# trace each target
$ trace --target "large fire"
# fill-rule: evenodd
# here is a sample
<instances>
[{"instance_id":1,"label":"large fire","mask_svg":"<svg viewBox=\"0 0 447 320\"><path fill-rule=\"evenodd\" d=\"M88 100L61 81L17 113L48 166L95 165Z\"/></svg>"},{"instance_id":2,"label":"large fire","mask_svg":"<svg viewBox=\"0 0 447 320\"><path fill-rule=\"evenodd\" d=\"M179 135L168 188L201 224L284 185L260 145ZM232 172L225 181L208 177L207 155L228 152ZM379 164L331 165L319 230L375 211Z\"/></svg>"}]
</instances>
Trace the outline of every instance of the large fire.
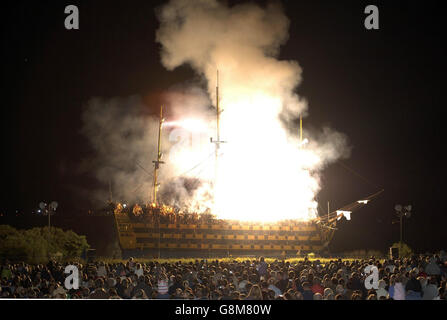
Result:
<instances>
[{"instance_id":1,"label":"large fire","mask_svg":"<svg viewBox=\"0 0 447 320\"><path fill-rule=\"evenodd\" d=\"M169 153L169 159L174 165L174 175L200 178L202 185L194 194L190 206L200 211L210 207L219 218L259 221L275 221L287 219L309 220L317 215L316 195L320 188L319 174L324 164L337 159L343 147L328 138L322 143L308 137L309 143L300 140L295 120L306 114L307 104L294 92L301 80L301 69L297 62L278 59L279 47L287 41L289 22L280 5L276 2L263 7L250 3L231 6L215 0L171 0L157 12L161 24L155 39L162 45L161 59L164 66L170 70L187 63L207 82L207 93L211 101L216 101L216 69L220 70L220 139L227 142L220 145L217 163L213 154L215 145L209 139L217 140L216 127L216 116L204 115L201 121L188 119L178 121L177 125L194 132L191 139L181 139ZM182 109L181 102L175 107ZM196 118L203 116L199 111Z\"/></svg>"},{"instance_id":2,"label":"large fire","mask_svg":"<svg viewBox=\"0 0 447 320\"><path fill-rule=\"evenodd\" d=\"M161 142L164 155L157 181L151 181L149 168L158 157L157 142L159 119L143 117L141 110L145 107L137 98L101 100L93 99L83 117L84 122L83 132L97 151L97 178L108 185L116 199L141 203L147 202L155 183L161 184L157 198L158 203L183 207L197 213L210 211L219 218L270 222L287 219L310 220L318 214L316 197L321 187L320 174L325 165L349 154L344 135L325 128L320 132L305 130L302 142L297 124L300 117L307 121L307 103L297 95L296 90L302 79L302 70L296 61L279 59L279 49L288 39L289 21L278 2L268 4L264 7L251 2L232 6L216 0L171 0L156 12L161 23L155 38L161 45L161 62L169 71L186 64L190 66L200 79L168 91L166 105L170 112L165 122ZM216 109L217 69L219 73L220 138L216 131ZM215 154L216 141L222 140L217 158ZM109 196L98 194L99 200Z\"/></svg>"},{"instance_id":3,"label":"large fire","mask_svg":"<svg viewBox=\"0 0 447 320\"><path fill-rule=\"evenodd\" d=\"M216 137L216 125L190 119L183 121L172 122L166 124L181 126L191 133L189 141L170 153L169 160L173 162L178 174L199 178L204 182L201 187L195 194L191 205L195 210L202 211L209 207L219 218L252 221L273 221L291 219L307 220L316 217L317 203L314 198L320 187L316 170L322 164L319 155L311 149L300 145L298 135L290 137L278 117L281 107L281 99L258 92L251 94L233 96L230 90L224 90L225 94L221 100L222 109L221 118L221 137L226 143L221 144L217 161L214 155L214 144L210 143L209 137Z\"/></svg>"}]
</instances>

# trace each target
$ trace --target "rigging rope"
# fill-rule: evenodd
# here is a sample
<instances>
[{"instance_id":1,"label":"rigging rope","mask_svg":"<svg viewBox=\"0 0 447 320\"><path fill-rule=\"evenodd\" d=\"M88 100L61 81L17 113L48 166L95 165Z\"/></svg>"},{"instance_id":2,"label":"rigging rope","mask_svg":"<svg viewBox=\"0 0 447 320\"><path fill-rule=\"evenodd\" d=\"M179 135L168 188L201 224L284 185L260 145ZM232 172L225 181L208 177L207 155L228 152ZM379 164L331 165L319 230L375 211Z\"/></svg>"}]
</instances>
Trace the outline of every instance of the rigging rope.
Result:
<instances>
[{"instance_id":1,"label":"rigging rope","mask_svg":"<svg viewBox=\"0 0 447 320\"><path fill-rule=\"evenodd\" d=\"M342 161L338 161L337 164L338 164L355 175L363 180L367 183L375 188L382 189L376 185L366 178L357 172L341 162Z\"/></svg>"},{"instance_id":2,"label":"rigging rope","mask_svg":"<svg viewBox=\"0 0 447 320\"><path fill-rule=\"evenodd\" d=\"M138 163L138 161L135 161L138 166L147 174L151 177L152 177L152 174L147 171L143 166Z\"/></svg>"},{"instance_id":3,"label":"rigging rope","mask_svg":"<svg viewBox=\"0 0 447 320\"><path fill-rule=\"evenodd\" d=\"M209 156L202 161L195 165L195 166L179 175L180 176L182 176L192 171L198 167L206 162L209 158L215 154L214 150Z\"/></svg>"}]
</instances>

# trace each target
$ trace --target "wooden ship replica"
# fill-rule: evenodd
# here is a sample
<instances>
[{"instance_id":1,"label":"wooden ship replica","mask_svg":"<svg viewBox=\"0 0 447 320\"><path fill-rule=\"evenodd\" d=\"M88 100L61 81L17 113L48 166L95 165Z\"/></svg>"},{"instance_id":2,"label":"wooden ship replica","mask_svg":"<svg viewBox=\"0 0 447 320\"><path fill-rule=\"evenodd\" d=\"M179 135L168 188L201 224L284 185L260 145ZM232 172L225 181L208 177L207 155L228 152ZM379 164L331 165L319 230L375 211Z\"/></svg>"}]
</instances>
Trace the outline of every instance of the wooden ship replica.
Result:
<instances>
[{"instance_id":1,"label":"wooden ship replica","mask_svg":"<svg viewBox=\"0 0 447 320\"><path fill-rule=\"evenodd\" d=\"M337 229L337 222L343 217L349 220L352 212L362 207L380 194L383 190L334 211L321 214L316 218L306 222L291 220L268 223L234 221L217 219L208 213L202 214L178 212L172 207L158 203L157 192L159 188L158 177L158 171L162 163L161 142L163 120L163 108L160 107L157 159L153 161L154 165L152 201L143 207L136 205L128 207L119 203L114 206L114 218L120 246L124 256L140 256L164 258L173 257L202 257L245 256L290 256L309 253L321 253L326 250ZM219 155L220 144L225 142L220 140L220 125L219 89L217 84L216 89L216 120L217 124L216 141L211 138L211 142L215 144L215 154L216 172ZM302 120L300 116L300 139L302 142Z\"/></svg>"}]
</instances>

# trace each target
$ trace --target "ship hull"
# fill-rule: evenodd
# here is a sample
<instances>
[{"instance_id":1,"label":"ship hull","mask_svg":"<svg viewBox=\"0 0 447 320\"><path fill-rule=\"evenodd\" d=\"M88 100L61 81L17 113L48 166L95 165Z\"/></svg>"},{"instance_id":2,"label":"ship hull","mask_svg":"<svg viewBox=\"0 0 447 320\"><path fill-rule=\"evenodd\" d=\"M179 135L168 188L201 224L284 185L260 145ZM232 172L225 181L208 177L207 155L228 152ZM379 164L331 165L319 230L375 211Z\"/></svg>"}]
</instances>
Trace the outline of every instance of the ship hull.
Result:
<instances>
[{"instance_id":1,"label":"ship hull","mask_svg":"<svg viewBox=\"0 0 447 320\"><path fill-rule=\"evenodd\" d=\"M115 215L115 219L119 237L119 241L123 256L139 256L168 258L189 257L257 256L261 255L268 256L294 256L311 252L318 253L325 249L326 238L318 224L312 222L306 223L296 223L285 225L251 223L222 221L211 224L153 224L130 220L127 215Z\"/></svg>"}]
</instances>

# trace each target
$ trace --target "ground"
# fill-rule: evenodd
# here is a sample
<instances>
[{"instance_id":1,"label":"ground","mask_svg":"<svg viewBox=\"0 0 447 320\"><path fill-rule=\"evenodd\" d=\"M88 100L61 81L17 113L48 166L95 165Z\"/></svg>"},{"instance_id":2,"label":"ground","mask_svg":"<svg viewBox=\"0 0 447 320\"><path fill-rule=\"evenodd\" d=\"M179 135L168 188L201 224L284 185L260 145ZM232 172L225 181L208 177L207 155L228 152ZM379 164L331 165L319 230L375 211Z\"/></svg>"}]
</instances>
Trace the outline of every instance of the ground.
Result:
<instances>
[{"instance_id":1,"label":"ground","mask_svg":"<svg viewBox=\"0 0 447 320\"><path fill-rule=\"evenodd\" d=\"M161 259L139 258L133 259L138 263L147 263L151 262L168 263L174 263L179 262L186 263L198 261L208 258L188 258L166 259ZM222 262L231 262L235 260L239 262L248 260L253 261L258 261L260 258L248 257L235 257L231 258L212 258L207 260L212 261L218 260ZM128 261L126 260L118 259L102 258L97 258L96 261L101 261L107 263L124 263ZM309 258L310 262L311 261L319 260L323 264L327 263L331 261L339 259L340 258L335 257L333 258ZM284 260L286 262L295 263L299 261L303 261L305 258L289 258ZM269 258L265 258L265 261L268 263L274 262L276 260L282 260L282 259ZM343 258L342 261L346 261L361 260L356 258Z\"/></svg>"}]
</instances>

